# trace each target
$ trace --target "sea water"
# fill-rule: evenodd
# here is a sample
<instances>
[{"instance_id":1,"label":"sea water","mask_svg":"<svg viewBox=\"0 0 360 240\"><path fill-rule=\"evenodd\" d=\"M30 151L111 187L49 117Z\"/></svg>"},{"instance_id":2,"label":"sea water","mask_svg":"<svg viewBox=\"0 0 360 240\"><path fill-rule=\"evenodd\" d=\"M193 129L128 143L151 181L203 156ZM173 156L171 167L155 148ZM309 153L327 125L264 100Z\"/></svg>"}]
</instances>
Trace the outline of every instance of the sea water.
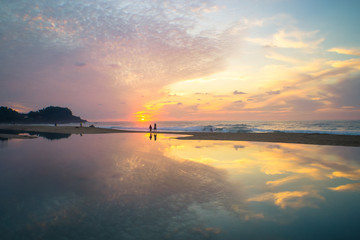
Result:
<instances>
[{"instance_id":1,"label":"sea water","mask_svg":"<svg viewBox=\"0 0 360 240\"><path fill-rule=\"evenodd\" d=\"M174 136L157 133L119 133L109 134L44 136L36 139L12 139L0 142L0 236L1 240L16 239L86 239L90 240L145 239L225 239L357 239L360 233L358 225L360 193L360 147L323 146L295 144L245 142L241 141L176 140Z\"/></svg>"},{"instance_id":2,"label":"sea water","mask_svg":"<svg viewBox=\"0 0 360 240\"><path fill-rule=\"evenodd\" d=\"M277 132L300 133L318 133L335 134L356 135L360 135L360 120L356 121L352 121L347 121L163 121L157 122L157 127L159 131L170 131L193 132L231 132L238 133L261 132ZM128 130L143 131L148 130L150 124L154 125L154 122L127 122L120 121L116 122L102 122L88 123L88 125L93 124L100 126L117 129Z\"/></svg>"}]
</instances>

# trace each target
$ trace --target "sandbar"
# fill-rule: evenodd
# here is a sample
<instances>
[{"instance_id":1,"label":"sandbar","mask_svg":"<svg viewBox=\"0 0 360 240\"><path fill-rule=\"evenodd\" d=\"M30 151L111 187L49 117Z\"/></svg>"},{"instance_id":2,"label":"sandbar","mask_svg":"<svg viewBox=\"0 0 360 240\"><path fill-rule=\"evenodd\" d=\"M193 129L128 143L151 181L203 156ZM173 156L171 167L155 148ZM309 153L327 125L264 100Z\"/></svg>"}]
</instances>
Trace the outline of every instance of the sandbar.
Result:
<instances>
[{"instance_id":1,"label":"sandbar","mask_svg":"<svg viewBox=\"0 0 360 240\"><path fill-rule=\"evenodd\" d=\"M0 130L20 131L27 132L41 132L52 133L73 134L94 134L109 133L124 132L128 132L121 130L104 128L92 127L67 126L56 126L34 125L19 125L15 124L13 125L0 125Z\"/></svg>"},{"instance_id":2,"label":"sandbar","mask_svg":"<svg viewBox=\"0 0 360 240\"><path fill-rule=\"evenodd\" d=\"M182 136L177 137L177 139L188 140L208 140L231 141L245 141L266 142L287 143L308 144L323 145L346 146L360 147L360 135L347 135L327 134L293 133L272 132L266 133L228 133L206 132L172 132L158 131L157 134L178 134ZM63 133L70 134L92 134L115 133L125 133L142 132L140 131L129 131L105 128L91 127L60 126L49 126L27 125L0 125L0 130L12 131L29 132ZM146 133L145 131L141 133Z\"/></svg>"}]
</instances>

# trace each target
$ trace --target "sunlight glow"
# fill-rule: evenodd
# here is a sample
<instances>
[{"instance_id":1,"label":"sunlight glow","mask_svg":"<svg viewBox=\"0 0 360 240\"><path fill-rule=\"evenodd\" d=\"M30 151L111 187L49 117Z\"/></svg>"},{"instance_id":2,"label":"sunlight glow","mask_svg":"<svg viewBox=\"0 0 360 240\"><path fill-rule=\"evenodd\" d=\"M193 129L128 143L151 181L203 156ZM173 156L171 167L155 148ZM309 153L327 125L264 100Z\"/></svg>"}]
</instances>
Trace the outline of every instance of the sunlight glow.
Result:
<instances>
[{"instance_id":1,"label":"sunlight glow","mask_svg":"<svg viewBox=\"0 0 360 240\"><path fill-rule=\"evenodd\" d=\"M136 121L140 122L144 122L151 121L152 119L151 115L146 112L142 111L140 111L136 113L135 116Z\"/></svg>"}]
</instances>

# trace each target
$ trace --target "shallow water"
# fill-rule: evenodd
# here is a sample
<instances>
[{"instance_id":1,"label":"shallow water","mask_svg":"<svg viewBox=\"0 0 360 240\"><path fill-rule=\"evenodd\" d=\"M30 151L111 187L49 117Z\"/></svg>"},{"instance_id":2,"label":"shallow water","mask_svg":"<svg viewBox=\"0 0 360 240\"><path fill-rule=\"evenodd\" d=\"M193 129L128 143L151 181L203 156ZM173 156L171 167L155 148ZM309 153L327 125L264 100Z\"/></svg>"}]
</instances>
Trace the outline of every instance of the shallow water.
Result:
<instances>
[{"instance_id":1,"label":"shallow water","mask_svg":"<svg viewBox=\"0 0 360 240\"><path fill-rule=\"evenodd\" d=\"M360 192L360 148L289 144L219 141L189 141L172 139L170 135L155 135L125 134L75 135L63 139L49 140L44 138L20 140L0 141L0 239L355 239L359 234L358 224Z\"/></svg>"}]
</instances>

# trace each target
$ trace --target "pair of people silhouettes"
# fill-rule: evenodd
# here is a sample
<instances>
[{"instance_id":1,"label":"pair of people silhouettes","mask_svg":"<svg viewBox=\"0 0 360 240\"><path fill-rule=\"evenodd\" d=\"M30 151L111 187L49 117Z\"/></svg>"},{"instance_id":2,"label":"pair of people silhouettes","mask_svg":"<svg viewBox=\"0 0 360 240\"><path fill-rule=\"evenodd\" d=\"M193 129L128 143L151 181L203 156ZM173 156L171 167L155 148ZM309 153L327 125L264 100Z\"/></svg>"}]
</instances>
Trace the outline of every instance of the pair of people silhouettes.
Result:
<instances>
[{"instance_id":1,"label":"pair of people silhouettes","mask_svg":"<svg viewBox=\"0 0 360 240\"><path fill-rule=\"evenodd\" d=\"M154 125L154 129L150 123L149 129L150 133L149 139L150 138L151 141L152 139L152 135L153 137L152 132L152 131L156 132L154 134L154 141L158 140L157 139L157 132L156 134L157 130L157 126L155 122Z\"/></svg>"},{"instance_id":2,"label":"pair of people silhouettes","mask_svg":"<svg viewBox=\"0 0 360 240\"><path fill-rule=\"evenodd\" d=\"M150 132L154 131L152 130L157 131L157 127L156 123L154 123L154 127L153 129L151 123L149 127Z\"/></svg>"}]
</instances>

